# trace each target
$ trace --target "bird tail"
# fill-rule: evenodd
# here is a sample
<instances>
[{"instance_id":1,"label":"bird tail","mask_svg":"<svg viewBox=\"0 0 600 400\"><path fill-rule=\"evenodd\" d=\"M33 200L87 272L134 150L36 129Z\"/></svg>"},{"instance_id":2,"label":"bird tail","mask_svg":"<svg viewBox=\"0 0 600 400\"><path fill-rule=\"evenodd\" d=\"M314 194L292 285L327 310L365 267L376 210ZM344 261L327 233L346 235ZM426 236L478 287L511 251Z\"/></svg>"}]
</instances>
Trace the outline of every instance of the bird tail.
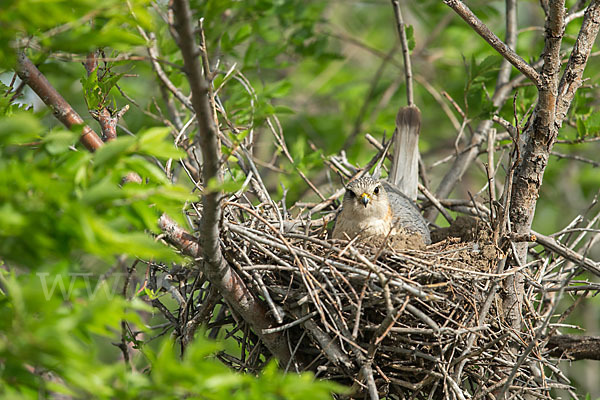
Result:
<instances>
[{"instance_id":1,"label":"bird tail","mask_svg":"<svg viewBox=\"0 0 600 400\"><path fill-rule=\"evenodd\" d=\"M415 201L417 197L418 179L418 161L419 157L418 144L421 121L421 114L418 107L413 105L400 108L396 118L396 128L394 134L394 154L390 171L390 176L389 180L401 190L406 196Z\"/></svg>"}]
</instances>

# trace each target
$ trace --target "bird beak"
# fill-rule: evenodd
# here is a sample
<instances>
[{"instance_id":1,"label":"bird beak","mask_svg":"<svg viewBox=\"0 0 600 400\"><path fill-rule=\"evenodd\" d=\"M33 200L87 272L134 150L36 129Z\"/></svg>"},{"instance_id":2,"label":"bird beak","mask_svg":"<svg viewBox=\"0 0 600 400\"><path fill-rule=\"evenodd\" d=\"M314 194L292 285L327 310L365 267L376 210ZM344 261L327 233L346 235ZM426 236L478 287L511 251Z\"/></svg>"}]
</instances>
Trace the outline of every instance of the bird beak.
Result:
<instances>
[{"instance_id":1,"label":"bird beak","mask_svg":"<svg viewBox=\"0 0 600 400\"><path fill-rule=\"evenodd\" d=\"M365 193L363 193L360 198L360 200L365 207L365 209L370 200L370 198L369 194Z\"/></svg>"}]
</instances>

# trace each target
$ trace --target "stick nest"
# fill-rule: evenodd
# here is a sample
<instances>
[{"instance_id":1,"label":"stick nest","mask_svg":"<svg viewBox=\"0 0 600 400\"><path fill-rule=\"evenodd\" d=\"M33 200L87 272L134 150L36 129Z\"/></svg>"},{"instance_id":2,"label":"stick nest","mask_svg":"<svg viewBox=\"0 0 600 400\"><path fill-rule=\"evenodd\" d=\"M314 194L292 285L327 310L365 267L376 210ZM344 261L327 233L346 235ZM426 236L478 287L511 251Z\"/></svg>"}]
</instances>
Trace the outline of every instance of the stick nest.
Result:
<instances>
[{"instance_id":1,"label":"stick nest","mask_svg":"<svg viewBox=\"0 0 600 400\"><path fill-rule=\"evenodd\" d=\"M392 398L460 398L468 393L478 398L499 394L509 374L517 374L509 389L512 396L531 395L546 398L551 387L561 386L543 375L534 365L554 365L537 352L520 361L516 350L533 340L532 334L515 332L504 319L506 302L503 286L514 271L499 273L504 254L493 244L483 223L466 224L461 238L450 236L433 245L417 250L399 249L398 243L389 242L365 244L328 240L324 222L311 223L270 218L255 211L249 216L230 204L226 209L222 238L225 256L256 294L264 300L278 324L267 332L285 334L294 359L287 368L309 368L320 376L352 386L354 395L373 391ZM529 307L523 323L532 327L539 316ZM456 231L441 234L461 234Z\"/></svg>"}]
</instances>

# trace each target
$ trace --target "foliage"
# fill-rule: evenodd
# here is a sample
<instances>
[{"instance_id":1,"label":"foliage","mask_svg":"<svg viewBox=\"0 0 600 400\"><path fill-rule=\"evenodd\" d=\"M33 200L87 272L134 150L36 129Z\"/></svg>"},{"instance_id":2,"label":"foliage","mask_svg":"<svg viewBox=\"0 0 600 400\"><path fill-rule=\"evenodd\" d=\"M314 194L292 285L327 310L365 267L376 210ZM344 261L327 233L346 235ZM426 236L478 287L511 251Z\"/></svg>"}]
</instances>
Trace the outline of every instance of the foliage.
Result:
<instances>
[{"instance_id":1,"label":"foliage","mask_svg":"<svg viewBox=\"0 0 600 400\"><path fill-rule=\"evenodd\" d=\"M149 307L138 300L130 302L110 292L105 283L100 283L91 297L86 297L86 288L78 284L70 294L60 291L49 291L43 284L54 279L63 279L71 266L66 265L54 267L54 274L62 269L63 275L43 275L47 280L39 279L41 275L27 274L19 276L3 272L0 279L4 292L0 297L0 311L3 317L0 323L0 356L2 360L2 369L0 373L0 398L26 398L37 399L41 394L44 398L51 392L64 394L78 398L167 399L184 397L198 399L259 399L270 398L303 399L309 396L315 399L329 399L331 390L342 390L332 383L313 382L310 374L281 374L273 362L258 377L237 374L209 356L220 348L216 343L199 337L187 350L183 359L178 356L174 343L168 337L162 340L157 350L144 345L138 360L133 360L141 369L131 371L124 363L113 356L108 361L103 354L111 346L106 340L113 341L122 321L128 321L145 331L143 322L135 311L149 311ZM148 363L152 367L148 372L143 371Z\"/></svg>"},{"instance_id":2,"label":"foliage","mask_svg":"<svg viewBox=\"0 0 600 400\"><path fill-rule=\"evenodd\" d=\"M108 144L94 154L70 150L79 135L57 128L45 134L35 114L23 112L0 120L0 140L2 144L0 166L1 203L0 242L3 259L34 268L47 263L71 258L79 251L110 259L116 254L126 253L143 258L177 259L173 252L152 239L144 230L157 232L156 220L162 211L177 215L182 203L190 197L185 187L171 185L158 167L143 157L152 156L164 158L177 157L182 154L163 140L169 130L152 128L134 137L124 137ZM146 185L130 184L120 187L121 179L131 170L147 178Z\"/></svg>"}]
</instances>

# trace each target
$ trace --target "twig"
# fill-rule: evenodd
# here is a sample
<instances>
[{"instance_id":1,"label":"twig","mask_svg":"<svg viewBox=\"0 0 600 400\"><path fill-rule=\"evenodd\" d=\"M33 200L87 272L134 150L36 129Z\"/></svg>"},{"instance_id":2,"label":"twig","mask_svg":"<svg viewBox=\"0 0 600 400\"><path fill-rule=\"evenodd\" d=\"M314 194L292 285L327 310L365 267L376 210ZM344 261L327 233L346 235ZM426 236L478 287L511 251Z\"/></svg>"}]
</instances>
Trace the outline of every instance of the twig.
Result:
<instances>
[{"instance_id":1,"label":"twig","mask_svg":"<svg viewBox=\"0 0 600 400\"><path fill-rule=\"evenodd\" d=\"M404 63L404 69L406 86L407 106L414 106L414 101L412 71L408 42L406 34L405 26L402 14L398 0L391 0L396 20L396 24L402 48L402 52Z\"/></svg>"},{"instance_id":2,"label":"twig","mask_svg":"<svg viewBox=\"0 0 600 400\"><path fill-rule=\"evenodd\" d=\"M235 309L250 323L272 353L285 365L290 360L290 353L282 335L266 335L261 332L272 324L263 305L247 290L244 283L226 262L222 254L219 239L219 223L221 218L220 193L207 191L203 196L203 208L201 228L202 250L208 278L218 289L231 306ZM203 178L205 183L215 180L220 183L221 177L219 162L220 153L217 143L218 132L208 98L209 84L203 75L191 21L192 15L189 3L185 0L174 0L172 4L175 18L174 27L179 36L178 44L181 50L187 75L192 93L192 104L197 117L199 129L199 142L203 157Z\"/></svg>"},{"instance_id":3,"label":"twig","mask_svg":"<svg viewBox=\"0 0 600 400\"><path fill-rule=\"evenodd\" d=\"M531 230L531 233L535 236L536 240L539 244L569 260L579 266L600 277L600 264L591 260L591 259L585 257L568 248L554 239Z\"/></svg>"},{"instance_id":4,"label":"twig","mask_svg":"<svg viewBox=\"0 0 600 400\"><path fill-rule=\"evenodd\" d=\"M452 217L446 210L439 201L430 191L426 189L423 185L419 184L418 187L419 191L424 194L427 199L439 210L447 221L451 224L455 221Z\"/></svg>"},{"instance_id":5,"label":"twig","mask_svg":"<svg viewBox=\"0 0 600 400\"><path fill-rule=\"evenodd\" d=\"M25 81L31 88L53 112L54 116L69 129L73 128L77 126L82 126L82 130L80 140L88 150L93 151L102 146L103 142L100 138L83 120L79 115L54 88L46 78L26 56L22 51L17 55L17 73L24 83Z\"/></svg>"},{"instance_id":6,"label":"twig","mask_svg":"<svg viewBox=\"0 0 600 400\"><path fill-rule=\"evenodd\" d=\"M444 0L444 3L450 7L501 55L526 76L537 86L542 86L539 73L529 64L492 32L482 21L478 19L466 5L461 0Z\"/></svg>"}]
</instances>

